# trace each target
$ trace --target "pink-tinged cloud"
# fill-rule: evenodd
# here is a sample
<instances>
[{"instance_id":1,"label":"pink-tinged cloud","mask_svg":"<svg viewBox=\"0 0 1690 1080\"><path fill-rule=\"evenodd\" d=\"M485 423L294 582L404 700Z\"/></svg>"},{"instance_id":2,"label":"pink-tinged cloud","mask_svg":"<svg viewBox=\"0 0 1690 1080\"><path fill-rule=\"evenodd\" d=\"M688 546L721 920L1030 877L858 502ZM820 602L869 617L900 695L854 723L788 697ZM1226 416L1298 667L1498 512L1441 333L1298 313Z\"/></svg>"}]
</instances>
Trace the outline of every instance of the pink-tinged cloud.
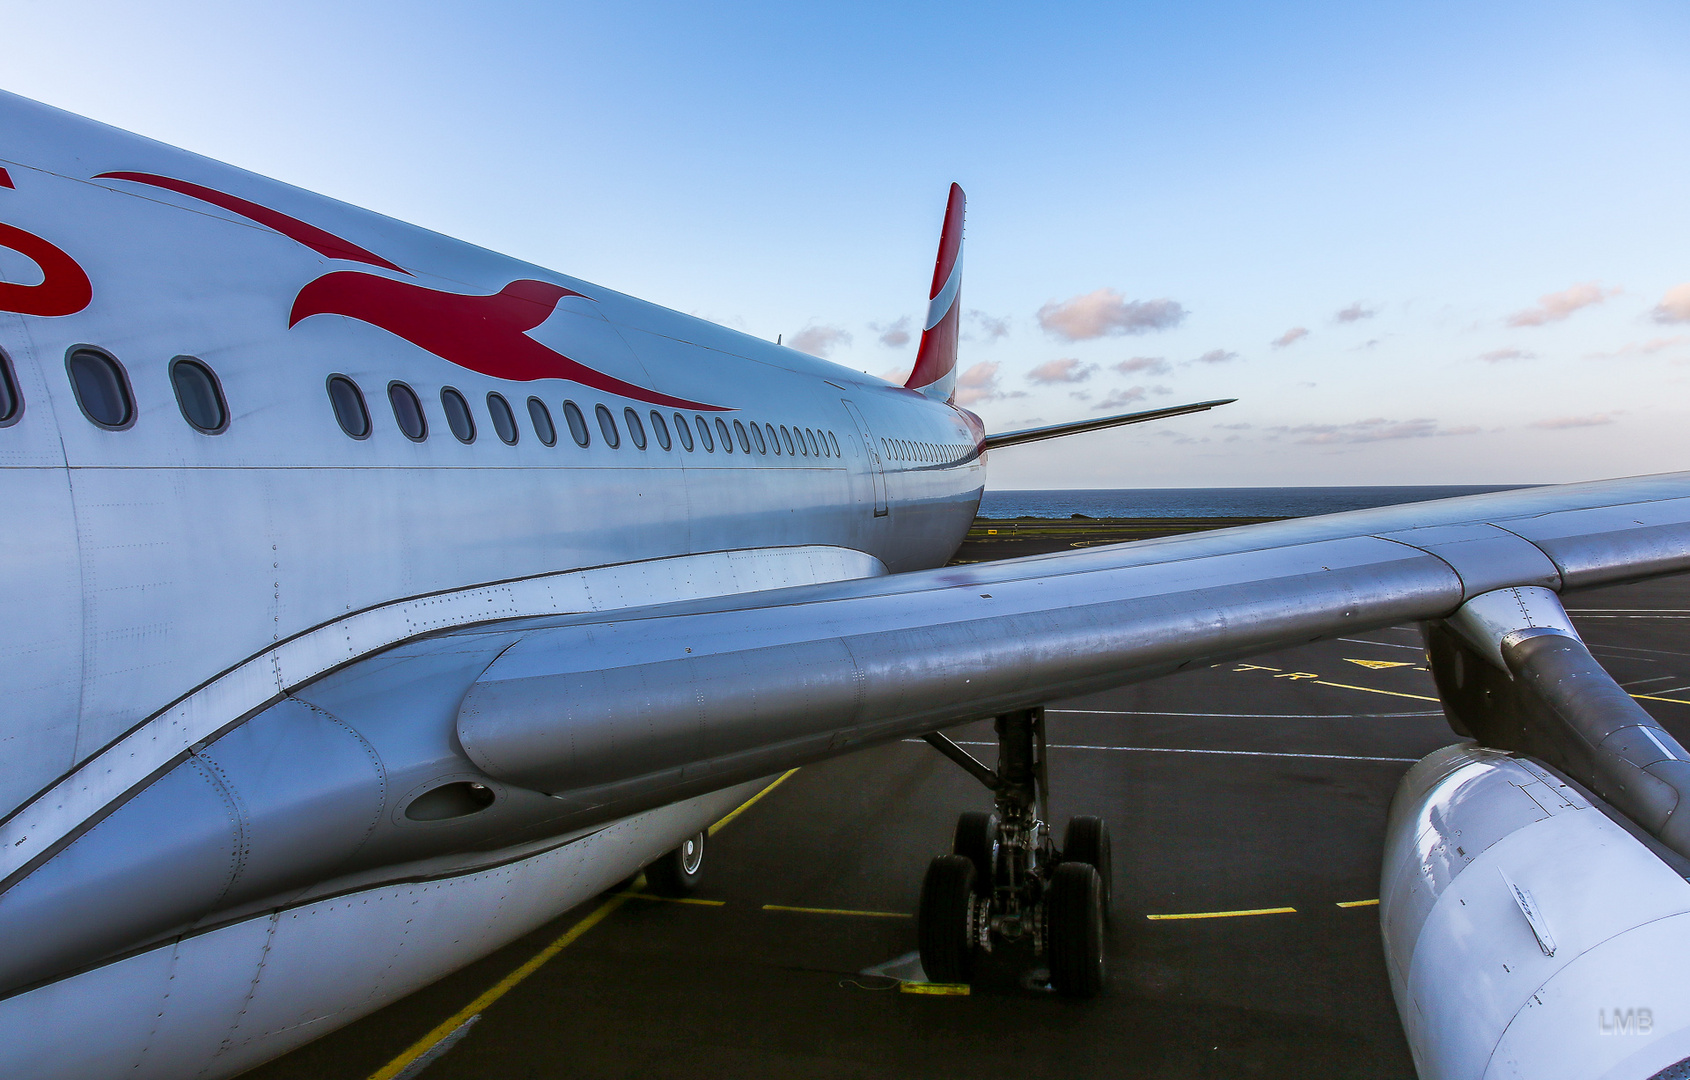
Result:
<instances>
[{"instance_id":1,"label":"pink-tinged cloud","mask_svg":"<svg viewBox=\"0 0 1690 1080\"><path fill-rule=\"evenodd\" d=\"M1299 326L1288 329L1271 343L1272 347L1279 349L1287 347L1308 336L1311 331Z\"/></svg>"},{"instance_id":2,"label":"pink-tinged cloud","mask_svg":"<svg viewBox=\"0 0 1690 1080\"><path fill-rule=\"evenodd\" d=\"M1536 359L1536 354L1512 348L1505 348L1490 351L1480 355L1478 359L1490 363L1497 363L1509 361Z\"/></svg>"},{"instance_id":3,"label":"pink-tinged cloud","mask_svg":"<svg viewBox=\"0 0 1690 1080\"><path fill-rule=\"evenodd\" d=\"M1619 293L1618 289L1605 290L1595 283L1585 283L1572 286L1566 289L1540 296L1536 305L1513 313L1507 319L1507 325L1515 327L1534 327L1564 320L1579 310L1603 303L1608 297Z\"/></svg>"},{"instance_id":4,"label":"pink-tinged cloud","mask_svg":"<svg viewBox=\"0 0 1690 1080\"><path fill-rule=\"evenodd\" d=\"M838 346L851 344L852 338L848 332L840 328L822 325L807 327L794 335L790 347L815 356L828 358Z\"/></svg>"},{"instance_id":5,"label":"pink-tinged cloud","mask_svg":"<svg viewBox=\"0 0 1690 1080\"><path fill-rule=\"evenodd\" d=\"M994 399L1000 396L998 380L999 363L994 362L981 362L971 366L957 375L955 403L965 406Z\"/></svg>"},{"instance_id":6,"label":"pink-tinged cloud","mask_svg":"<svg viewBox=\"0 0 1690 1080\"><path fill-rule=\"evenodd\" d=\"M907 382L912 370L912 366L903 366L883 372L880 377L888 382L902 387Z\"/></svg>"},{"instance_id":7,"label":"pink-tinged cloud","mask_svg":"<svg viewBox=\"0 0 1690 1080\"><path fill-rule=\"evenodd\" d=\"M1094 410L1104 412L1121 411L1134 404L1144 401L1148 392L1147 388L1142 386L1135 386L1124 389L1118 389L1111 392L1105 399L1093 406Z\"/></svg>"},{"instance_id":8,"label":"pink-tinged cloud","mask_svg":"<svg viewBox=\"0 0 1690 1080\"><path fill-rule=\"evenodd\" d=\"M908 344L912 336L910 332L910 317L904 316L886 324L869 324L871 329L877 333L880 344L887 347L900 347Z\"/></svg>"},{"instance_id":9,"label":"pink-tinged cloud","mask_svg":"<svg viewBox=\"0 0 1690 1080\"><path fill-rule=\"evenodd\" d=\"M1586 354L1585 359L1599 359L1622 358L1641 355L1651 355L1690 341L1690 336L1676 335L1671 337L1659 337L1640 342L1631 342L1611 352L1598 352Z\"/></svg>"},{"instance_id":10,"label":"pink-tinged cloud","mask_svg":"<svg viewBox=\"0 0 1690 1080\"><path fill-rule=\"evenodd\" d=\"M1334 321L1338 323L1351 323L1372 318L1377 315L1378 311L1364 306L1362 302L1358 301L1335 313Z\"/></svg>"},{"instance_id":11,"label":"pink-tinged cloud","mask_svg":"<svg viewBox=\"0 0 1690 1080\"><path fill-rule=\"evenodd\" d=\"M1422 418L1395 420L1378 417L1342 424L1309 424L1268 429L1278 434L1300 436L1295 442L1318 445L1366 443L1393 440L1468 435L1478 433L1480 429L1474 425L1442 429L1434 419Z\"/></svg>"},{"instance_id":12,"label":"pink-tinged cloud","mask_svg":"<svg viewBox=\"0 0 1690 1080\"><path fill-rule=\"evenodd\" d=\"M1655 321L1663 323L1677 323L1690 322L1690 281L1668 289L1659 305L1654 308L1652 314Z\"/></svg>"},{"instance_id":13,"label":"pink-tinged cloud","mask_svg":"<svg viewBox=\"0 0 1690 1080\"><path fill-rule=\"evenodd\" d=\"M1088 365L1075 358L1060 358L1051 360L1037 366L1027 373L1027 378L1032 382L1043 385L1083 382L1098 370L1095 364Z\"/></svg>"},{"instance_id":14,"label":"pink-tinged cloud","mask_svg":"<svg viewBox=\"0 0 1690 1080\"><path fill-rule=\"evenodd\" d=\"M1239 353L1218 349L1212 349L1193 359L1190 363L1216 364L1230 362L1239 359Z\"/></svg>"},{"instance_id":15,"label":"pink-tinged cloud","mask_svg":"<svg viewBox=\"0 0 1690 1080\"><path fill-rule=\"evenodd\" d=\"M1053 300L1043 305L1037 312L1037 320L1045 331L1066 340L1075 341L1169 329L1179 325L1188 314L1179 302L1164 298L1141 301L1126 299L1113 288L1101 288L1096 291L1059 302Z\"/></svg>"},{"instance_id":16,"label":"pink-tinged cloud","mask_svg":"<svg viewBox=\"0 0 1690 1080\"><path fill-rule=\"evenodd\" d=\"M1115 370L1123 374L1143 374L1150 375L1167 374L1171 369L1167 361L1160 357L1133 357L1110 366Z\"/></svg>"},{"instance_id":17,"label":"pink-tinged cloud","mask_svg":"<svg viewBox=\"0 0 1690 1080\"><path fill-rule=\"evenodd\" d=\"M1597 413L1584 415L1556 417L1532 422L1531 427L1550 430L1560 430L1608 425L1615 422L1614 415L1609 413Z\"/></svg>"}]
</instances>

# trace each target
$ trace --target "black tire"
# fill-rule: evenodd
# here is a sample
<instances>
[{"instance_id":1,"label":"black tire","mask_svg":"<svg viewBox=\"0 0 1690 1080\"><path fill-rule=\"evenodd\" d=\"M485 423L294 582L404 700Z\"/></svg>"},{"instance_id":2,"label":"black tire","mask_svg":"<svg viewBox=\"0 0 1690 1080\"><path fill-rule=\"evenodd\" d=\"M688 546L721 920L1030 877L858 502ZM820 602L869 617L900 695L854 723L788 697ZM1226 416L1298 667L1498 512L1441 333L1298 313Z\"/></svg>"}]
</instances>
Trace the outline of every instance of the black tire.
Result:
<instances>
[{"instance_id":1,"label":"black tire","mask_svg":"<svg viewBox=\"0 0 1690 1080\"><path fill-rule=\"evenodd\" d=\"M974 901L975 865L966 855L939 855L930 863L922 887L918 915L918 937L921 962L928 981L942 983L968 983L972 974L973 946L970 932L971 914Z\"/></svg>"},{"instance_id":2,"label":"black tire","mask_svg":"<svg viewBox=\"0 0 1690 1080\"><path fill-rule=\"evenodd\" d=\"M657 895L669 897L687 896L695 890L702 876L708 833L703 830L645 868L647 889Z\"/></svg>"},{"instance_id":3,"label":"black tire","mask_svg":"<svg viewBox=\"0 0 1690 1080\"><path fill-rule=\"evenodd\" d=\"M1075 816L1069 822L1065 830L1061 861L1086 863L1096 869L1102 884L1104 913L1108 919L1112 900L1112 856L1110 834L1103 818L1091 816Z\"/></svg>"},{"instance_id":4,"label":"black tire","mask_svg":"<svg viewBox=\"0 0 1690 1080\"><path fill-rule=\"evenodd\" d=\"M975 887L983 892L989 892L995 879L995 869L999 846L998 818L995 813L974 811L962 813L957 823L953 841L953 853L969 858L975 865Z\"/></svg>"},{"instance_id":5,"label":"black tire","mask_svg":"<svg viewBox=\"0 0 1690 1080\"><path fill-rule=\"evenodd\" d=\"M1057 867L1051 878L1045 897L1047 953L1053 988L1065 997L1090 998L1101 992L1105 978L1103 898L1100 875L1089 863L1065 862Z\"/></svg>"}]
</instances>

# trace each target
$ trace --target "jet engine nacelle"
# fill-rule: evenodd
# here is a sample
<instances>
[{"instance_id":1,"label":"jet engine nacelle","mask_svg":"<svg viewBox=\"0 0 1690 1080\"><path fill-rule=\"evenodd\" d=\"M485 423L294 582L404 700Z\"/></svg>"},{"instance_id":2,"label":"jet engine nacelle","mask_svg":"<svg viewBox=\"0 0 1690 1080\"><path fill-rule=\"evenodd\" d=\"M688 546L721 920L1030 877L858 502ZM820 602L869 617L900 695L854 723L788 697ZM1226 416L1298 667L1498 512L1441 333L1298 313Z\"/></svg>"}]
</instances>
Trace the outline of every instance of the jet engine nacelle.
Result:
<instances>
[{"instance_id":1,"label":"jet engine nacelle","mask_svg":"<svg viewBox=\"0 0 1690 1080\"><path fill-rule=\"evenodd\" d=\"M1526 758L1462 743L1436 751L1406 773L1391 807L1381 885L1381 921L1390 980L1421 1079L1645 1080L1690 1057L1690 883L1666 861L1677 858L1646 833L1542 765Z\"/></svg>"}]
</instances>

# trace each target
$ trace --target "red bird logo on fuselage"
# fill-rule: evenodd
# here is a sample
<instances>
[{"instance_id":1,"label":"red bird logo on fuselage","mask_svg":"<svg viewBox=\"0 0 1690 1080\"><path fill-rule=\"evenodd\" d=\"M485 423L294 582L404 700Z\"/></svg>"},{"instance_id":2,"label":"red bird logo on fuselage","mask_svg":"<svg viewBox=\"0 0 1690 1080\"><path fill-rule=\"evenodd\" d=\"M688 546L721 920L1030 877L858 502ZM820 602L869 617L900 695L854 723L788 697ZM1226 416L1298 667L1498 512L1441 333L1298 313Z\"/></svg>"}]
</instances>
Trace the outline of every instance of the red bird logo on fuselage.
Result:
<instances>
[{"instance_id":1,"label":"red bird logo on fuselage","mask_svg":"<svg viewBox=\"0 0 1690 1080\"><path fill-rule=\"evenodd\" d=\"M565 296L592 298L556 284L521 278L490 295L448 293L410 282L358 271L335 271L307 283L296 297L290 314L289 327L315 314L338 314L374 325L458 366L497 378L523 382L557 377L599 390L669 408L722 411L726 408L671 396L615 378L581 363L533 339L526 333L545 322ZM403 268L347 240L273 209L201 185L147 173L110 171L95 178L130 181L170 190L234 212L287 236L326 257L364 263L410 276Z\"/></svg>"}]
</instances>

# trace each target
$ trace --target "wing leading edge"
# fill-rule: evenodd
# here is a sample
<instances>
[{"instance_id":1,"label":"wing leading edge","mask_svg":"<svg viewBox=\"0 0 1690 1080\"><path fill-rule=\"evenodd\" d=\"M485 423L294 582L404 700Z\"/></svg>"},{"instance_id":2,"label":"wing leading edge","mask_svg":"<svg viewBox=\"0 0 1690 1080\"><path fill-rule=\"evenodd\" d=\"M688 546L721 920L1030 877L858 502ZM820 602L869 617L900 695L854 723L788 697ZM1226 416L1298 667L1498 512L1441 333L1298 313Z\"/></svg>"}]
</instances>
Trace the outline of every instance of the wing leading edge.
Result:
<instances>
[{"instance_id":1,"label":"wing leading edge","mask_svg":"<svg viewBox=\"0 0 1690 1080\"><path fill-rule=\"evenodd\" d=\"M1690 472L1502 493L1275 523L1139 543L771 592L722 604L673 605L622 615L557 619L528 633L484 671L462 701L456 728L462 747L481 768L504 781L552 793L584 809L650 805L850 750L1048 701L1309 641L1408 621L1447 617L1473 596L1514 585L1570 589L1690 569Z\"/></svg>"}]
</instances>

